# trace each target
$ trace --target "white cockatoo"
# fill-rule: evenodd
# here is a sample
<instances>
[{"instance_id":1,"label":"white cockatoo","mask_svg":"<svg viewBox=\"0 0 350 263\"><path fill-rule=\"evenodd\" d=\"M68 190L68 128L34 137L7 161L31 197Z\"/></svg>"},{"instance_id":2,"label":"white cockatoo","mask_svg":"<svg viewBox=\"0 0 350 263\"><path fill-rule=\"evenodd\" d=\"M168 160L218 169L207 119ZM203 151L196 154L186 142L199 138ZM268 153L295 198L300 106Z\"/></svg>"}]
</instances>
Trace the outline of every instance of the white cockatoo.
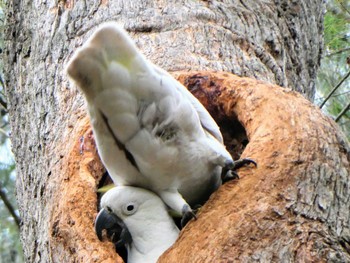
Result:
<instances>
[{"instance_id":1,"label":"white cockatoo","mask_svg":"<svg viewBox=\"0 0 350 263\"><path fill-rule=\"evenodd\" d=\"M223 144L223 139L218 126L202 104L182 85L169 74L152 63L143 56L125 30L116 23L111 22L101 25L97 30L75 54L70 61L67 70L69 76L77 85L85 96L99 154L114 183L118 185L126 185L142 187L157 193L170 208L183 215L183 223L195 216L190 207L202 203L222 184L222 179L226 179L234 176L233 170L245 164L255 163L252 159L242 159L235 162Z\"/></svg>"},{"instance_id":2,"label":"white cockatoo","mask_svg":"<svg viewBox=\"0 0 350 263\"><path fill-rule=\"evenodd\" d=\"M116 247L125 246L127 253L127 263L152 263L156 262L160 255L172 245L173 245L179 234L179 230L168 213L166 205L162 201L156 194L143 188L128 186L117 186L108 191L102 196L101 203L101 209L95 221L95 230L100 240L102 240L103 230L106 229L107 233L112 239L117 241Z\"/></svg>"}]
</instances>

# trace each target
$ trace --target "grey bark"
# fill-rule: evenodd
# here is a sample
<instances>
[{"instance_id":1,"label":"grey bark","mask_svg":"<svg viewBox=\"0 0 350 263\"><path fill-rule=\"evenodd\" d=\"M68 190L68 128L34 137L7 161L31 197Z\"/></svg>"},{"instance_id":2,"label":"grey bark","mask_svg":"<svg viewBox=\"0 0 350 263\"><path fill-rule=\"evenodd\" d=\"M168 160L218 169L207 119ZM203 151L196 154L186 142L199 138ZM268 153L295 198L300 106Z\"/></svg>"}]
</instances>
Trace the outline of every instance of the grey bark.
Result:
<instances>
[{"instance_id":1,"label":"grey bark","mask_svg":"<svg viewBox=\"0 0 350 263\"><path fill-rule=\"evenodd\" d=\"M307 98L312 99L314 94L316 72L320 61L322 46L322 24L324 8L323 1L310 0L298 1L200 1L196 0L172 1L128 1L52 1L11 0L6 3L6 35L4 63L11 128L12 145L17 165L17 196L22 222L21 234L26 262L53 262L58 261L50 246L50 222L53 211L52 203L61 178L70 176L58 173L69 153L69 149L63 145L73 139L69 136L75 130L75 124L86 114L82 97L68 81L63 69L72 54L101 22L112 20L120 21L130 33L146 56L158 65L170 71L183 70L216 70L232 72L241 76L246 76L288 87L300 92Z\"/></svg>"}]
</instances>

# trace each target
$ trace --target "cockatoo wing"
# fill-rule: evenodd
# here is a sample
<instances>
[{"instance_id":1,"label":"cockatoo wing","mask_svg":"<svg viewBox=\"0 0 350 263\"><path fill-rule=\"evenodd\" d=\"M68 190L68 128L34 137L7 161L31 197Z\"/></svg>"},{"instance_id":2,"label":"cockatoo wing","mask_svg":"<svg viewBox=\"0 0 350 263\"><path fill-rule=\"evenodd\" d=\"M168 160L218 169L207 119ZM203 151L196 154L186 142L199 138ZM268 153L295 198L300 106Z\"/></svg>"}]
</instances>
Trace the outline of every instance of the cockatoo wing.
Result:
<instances>
[{"instance_id":1,"label":"cockatoo wing","mask_svg":"<svg viewBox=\"0 0 350 263\"><path fill-rule=\"evenodd\" d=\"M227 171L234 163L231 156L225 148L219 128L208 112L192 94L169 74L156 66L145 58L125 31L115 23L106 23L100 27L76 53L71 60L67 68L68 74L79 86L86 98L100 156L115 183L119 184L139 186L149 189L157 193L167 205L176 211L191 215L193 214L187 202L193 203L206 198L221 185L221 171Z\"/></svg>"},{"instance_id":2,"label":"cockatoo wing","mask_svg":"<svg viewBox=\"0 0 350 263\"><path fill-rule=\"evenodd\" d=\"M177 81L175 81L176 85L175 86L178 91L185 97L188 99L193 106L199 116L200 122L203 128L211 134L221 143L223 143L223 138L219 127L212 117L205 108L198 100L197 98L192 95L190 91ZM169 73L162 69L156 66L155 67L155 68L161 75L166 76L173 78Z\"/></svg>"}]
</instances>

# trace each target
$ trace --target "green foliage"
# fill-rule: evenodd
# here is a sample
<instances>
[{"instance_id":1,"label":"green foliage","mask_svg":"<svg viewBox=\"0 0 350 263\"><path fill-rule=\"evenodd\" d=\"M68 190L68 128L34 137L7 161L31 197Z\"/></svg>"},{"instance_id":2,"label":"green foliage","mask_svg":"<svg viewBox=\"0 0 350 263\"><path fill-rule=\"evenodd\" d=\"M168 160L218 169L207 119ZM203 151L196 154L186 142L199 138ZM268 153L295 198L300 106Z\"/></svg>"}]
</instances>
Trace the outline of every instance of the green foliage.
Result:
<instances>
[{"instance_id":1,"label":"green foliage","mask_svg":"<svg viewBox=\"0 0 350 263\"><path fill-rule=\"evenodd\" d=\"M18 215L18 210L16 206L15 187L15 165L12 154L10 150L10 141L8 136L9 130L8 119L8 115L6 107L6 103L2 78L3 66L1 57L0 62L0 137L0 184L1 190L5 193L6 197L14 208L17 215ZM16 223L13 217L4 203L2 199L0 199L0 262L6 262L17 263L24 262L22 249L20 241L18 225ZM3 28L4 18L3 9L4 1L0 1L0 50L2 51L4 44Z\"/></svg>"},{"instance_id":2,"label":"green foliage","mask_svg":"<svg viewBox=\"0 0 350 263\"><path fill-rule=\"evenodd\" d=\"M15 164L10 148L10 141L7 135L9 131L9 127L7 119L8 117L7 111L0 105L0 171L0 191L4 192L8 200L15 210L15 212L18 216L18 210L16 206L15 187ZM19 231L18 226L2 199L0 199L0 262L14 262L18 263L23 262L23 254L19 236ZM1 91L3 87L1 85L0 90Z\"/></svg>"},{"instance_id":3,"label":"green foliage","mask_svg":"<svg viewBox=\"0 0 350 263\"><path fill-rule=\"evenodd\" d=\"M344 12L340 12L328 10L325 16L324 23L325 34L324 35L325 44L328 50L337 51L349 47L349 36L350 38L349 31L350 27L349 20Z\"/></svg>"},{"instance_id":4,"label":"green foliage","mask_svg":"<svg viewBox=\"0 0 350 263\"><path fill-rule=\"evenodd\" d=\"M19 236L19 231L18 227L13 218L4 204L0 201L1 202L0 207L0 262L23 262L23 255L20 241ZM2 145L0 150L1 154L7 154L6 159L11 163L5 163L1 159L0 166L0 181L2 185L2 189L6 192L6 195L13 205L15 204L15 189L14 185L15 181L14 162L13 159L8 156L10 154L8 146L9 140L3 145ZM16 211L18 215L18 211L16 210Z\"/></svg>"},{"instance_id":5,"label":"green foliage","mask_svg":"<svg viewBox=\"0 0 350 263\"><path fill-rule=\"evenodd\" d=\"M321 66L319 72L317 82L316 104L320 105L324 100L332 89L341 81L343 82L330 98L322 109L326 113L335 119L344 108L346 108L350 101L350 77L345 78L350 70L350 1L338 0L328 1L327 7L327 11L324 22L325 53L321 62ZM349 110L339 119L338 123L343 130L346 136L350 139L350 112Z\"/></svg>"}]
</instances>

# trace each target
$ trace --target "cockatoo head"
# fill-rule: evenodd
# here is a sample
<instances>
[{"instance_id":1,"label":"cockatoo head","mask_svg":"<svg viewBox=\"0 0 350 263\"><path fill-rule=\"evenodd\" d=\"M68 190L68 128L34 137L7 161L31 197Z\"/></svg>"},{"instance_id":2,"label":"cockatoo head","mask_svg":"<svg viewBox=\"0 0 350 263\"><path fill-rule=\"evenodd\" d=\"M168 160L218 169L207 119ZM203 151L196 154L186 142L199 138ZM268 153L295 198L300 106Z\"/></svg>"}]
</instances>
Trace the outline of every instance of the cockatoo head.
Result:
<instances>
[{"instance_id":1,"label":"cockatoo head","mask_svg":"<svg viewBox=\"0 0 350 263\"><path fill-rule=\"evenodd\" d=\"M102 240L103 230L106 230L108 236L117 246L124 246L128 247L131 243L137 241L138 238L144 238L148 230L152 229L155 223L161 223L169 220L169 217L166 206L158 196L152 192L141 188L129 186L117 186L104 194L101 200L101 209L95 221L95 228L98 238Z\"/></svg>"}]
</instances>

